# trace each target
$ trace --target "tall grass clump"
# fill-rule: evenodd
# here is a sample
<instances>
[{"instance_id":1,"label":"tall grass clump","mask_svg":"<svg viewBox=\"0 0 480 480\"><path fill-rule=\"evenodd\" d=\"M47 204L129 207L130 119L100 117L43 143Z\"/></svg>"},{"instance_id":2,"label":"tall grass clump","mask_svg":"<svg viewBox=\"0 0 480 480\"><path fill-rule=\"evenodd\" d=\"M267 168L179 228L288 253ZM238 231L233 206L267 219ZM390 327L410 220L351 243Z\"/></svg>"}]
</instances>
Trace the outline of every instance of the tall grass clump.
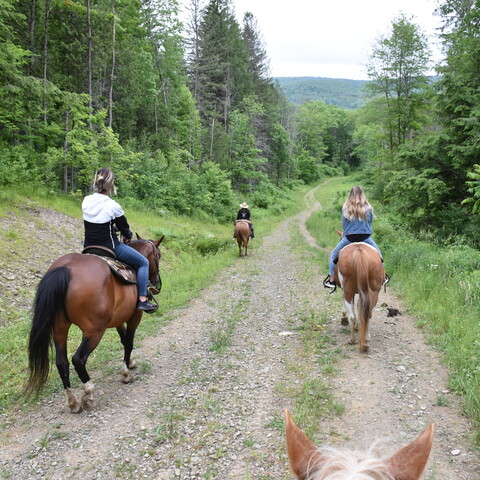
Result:
<instances>
[{"instance_id":1,"label":"tall grass clump","mask_svg":"<svg viewBox=\"0 0 480 480\"><path fill-rule=\"evenodd\" d=\"M480 444L480 354L480 251L464 245L440 246L433 243L420 240L402 230L397 230L385 220L381 223L379 241L386 260L386 267L392 278L392 284L402 295L409 306L410 311L419 318L419 325L431 334L431 338L436 346L443 352L445 361L450 370L450 387L462 395L465 414L477 424L477 440Z\"/></svg>"}]
</instances>

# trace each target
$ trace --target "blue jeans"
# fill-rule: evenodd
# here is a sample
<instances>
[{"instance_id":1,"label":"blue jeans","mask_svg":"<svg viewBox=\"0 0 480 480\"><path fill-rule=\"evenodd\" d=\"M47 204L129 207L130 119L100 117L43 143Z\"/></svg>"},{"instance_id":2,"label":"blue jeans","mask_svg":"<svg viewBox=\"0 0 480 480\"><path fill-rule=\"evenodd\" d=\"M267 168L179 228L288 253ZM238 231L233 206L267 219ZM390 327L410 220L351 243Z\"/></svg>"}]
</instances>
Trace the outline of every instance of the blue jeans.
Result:
<instances>
[{"instance_id":1,"label":"blue jeans","mask_svg":"<svg viewBox=\"0 0 480 480\"><path fill-rule=\"evenodd\" d=\"M114 249L118 260L134 267L137 269L137 278L138 296L147 296L147 291L149 275L149 263L146 257L134 249L123 243L119 243Z\"/></svg>"},{"instance_id":2,"label":"blue jeans","mask_svg":"<svg viewBox=\"0 0 480 480\"><path fill-rule=\"evenodd\" d=\"M339 253L342 248L351 243L344 235L340 241L332 252L330 257L329 268L329 274L333 276L334 274L335 265L333 262L338 256ZM376 248L379 253L381 258L383 258L379 248L371 237L366 238L362 243L366 243Z\"/></svg>"}]
</instances>

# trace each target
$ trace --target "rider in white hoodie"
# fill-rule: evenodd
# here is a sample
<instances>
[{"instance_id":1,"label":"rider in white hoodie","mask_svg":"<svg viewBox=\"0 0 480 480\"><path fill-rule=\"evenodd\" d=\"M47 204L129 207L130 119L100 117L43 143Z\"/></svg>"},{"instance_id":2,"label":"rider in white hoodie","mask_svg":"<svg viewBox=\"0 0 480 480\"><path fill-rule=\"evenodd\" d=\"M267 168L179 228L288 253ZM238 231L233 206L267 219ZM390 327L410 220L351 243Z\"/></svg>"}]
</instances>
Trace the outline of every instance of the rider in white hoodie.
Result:
<instances>
[{"instance_id":1,"label":"rider in white hoodie","mask_svg":"<svg viewBox=\"0 0 480 480\"><path fill-rule=\"evenodd\" d=\"M143 255L127 245L119 241L115 228L129 241L133 236L122 208L117 202L110 198L110 194L115 191L113 172L106 168L102 168L97 171L93 184L94 193L85 197L82 203L82 207L85 232L84 247L95 245L107 247L115 252L117 259L136 268L137 270L138 298L137 309L143 310L147 313L155 311L157 307L147 300L147 293L149 269L149 262Z\"/></svg>"}]
</instances>

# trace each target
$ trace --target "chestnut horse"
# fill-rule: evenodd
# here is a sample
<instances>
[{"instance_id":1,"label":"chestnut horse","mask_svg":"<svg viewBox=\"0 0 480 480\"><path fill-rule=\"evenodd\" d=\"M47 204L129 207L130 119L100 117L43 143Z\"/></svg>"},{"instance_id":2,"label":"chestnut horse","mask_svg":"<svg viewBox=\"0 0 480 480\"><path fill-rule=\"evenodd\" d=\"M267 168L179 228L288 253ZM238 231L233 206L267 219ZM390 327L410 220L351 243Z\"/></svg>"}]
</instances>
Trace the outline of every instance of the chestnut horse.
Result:
<instances>
[{"instance_id":1,"label":"chestnut horse","mask_svg":"<svg viewBox=\"0 0 480 480\"><path fill-rule=\"evenodd\" d=\"M344 479L355 480L418 480L421 476L427 462L433 442L434 424L432 424L415 440L395 453L390 459L385 461L364 453L338 450L331 447L323 447L317 448L294 422L289 412L285 410L286 442L291 469L299 480L340 480Z\"/></svg>"},{"instance_id":2,"label":"chestnut horse","mask_svg":"<svg viewBox=\"0 0 480 480\"><path fill-rule=\"evenodd\" d=\"M243 255L246 256L247 254L249 238L250 238L250 226L248 222L243 220L238 220L235 225L234 232L234 236L237 241L239 249L239 256L242 256L242 248L243 250Z\"/></svg>"},{"instance_id":3,"label":"chestnut horse","mask_svg":"<svg viewBox=\"0 0 480 480\"><path fill-rule=\"evenodd\" d=\"M35 300L29 342L29 364L30 374L26 390L30 393L40 393L46 382L49 372L49 353L52 337L55 348L57 368L67 395L68 404L72 413L79 413L83 408L90 409L93 405L93 394L94 386L85 367L89 356L99 343L107 328L116 328L124 347L123 376L122 381L127 384L134 380L130 372L132 351L135 332L142 318L142 311L136 309L138 297L137 285L124 283L113 275L107 263L97 256L73 253L62 256L53 263L38 285ZM145 256L149 262L149 280L154 287L158 287L160 282L159 271L160 252L159 247L163 237L156 241L139 239L128 244ZM82 340L71 361L83 385L84 393L80 401L71 387L69 376L69 364L67 356L67 338L72 323L82 330Z\"/></svg>"},{"instance_id":4,"label":"chestnut horse","mask_svg":"<svg viewBox=\"0 0 480 480\"><path fill-rule=\"evenodd\" d=\"M343 290L342 326L350 324L351 329L350 344L356 344L355 331L358 322L359 336L359 352L368 352L368 342L369 336L368 329L373 309L377 303L380 290L385 280L385 273L379 253L375 248L365 243L351 243L340 251L335 269L335 281ZM358 304L357 308L358 318L356 318L354 306L354 297L358 294Z\"/></svg>"}]
</instances>

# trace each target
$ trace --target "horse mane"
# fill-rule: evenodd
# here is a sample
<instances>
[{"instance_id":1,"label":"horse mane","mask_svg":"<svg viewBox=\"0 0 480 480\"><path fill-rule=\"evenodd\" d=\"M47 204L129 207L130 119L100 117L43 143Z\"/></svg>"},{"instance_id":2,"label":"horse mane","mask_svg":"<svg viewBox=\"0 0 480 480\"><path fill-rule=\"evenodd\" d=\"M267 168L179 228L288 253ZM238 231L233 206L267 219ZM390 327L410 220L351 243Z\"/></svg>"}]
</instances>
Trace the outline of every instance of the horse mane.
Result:
<instances>
[{"instance_id":1,"label":"horse mane","mask_svg":"<svg viewBox=\"0 0 480 480\"><path fill-rule=\"evenodd\" d=\"M366 452L348 451L326 446L320 447L316 450L317 455L312 455L311 459L314 459L308 464L305 480L394 480L388 469L386 462L374 456L372 447Z\"/></svg>"},{"instance_id":2,"label":"horse mane","mask_svg":"<svg viewBox=\"0 0 480 480\"><path fill-rule=\"evenodd\" d=\"M143 244L148 242L150 240L142 239L135 239L137 240L132 240L127 244L130 245Z\"/></svg>"}]
</instances>

